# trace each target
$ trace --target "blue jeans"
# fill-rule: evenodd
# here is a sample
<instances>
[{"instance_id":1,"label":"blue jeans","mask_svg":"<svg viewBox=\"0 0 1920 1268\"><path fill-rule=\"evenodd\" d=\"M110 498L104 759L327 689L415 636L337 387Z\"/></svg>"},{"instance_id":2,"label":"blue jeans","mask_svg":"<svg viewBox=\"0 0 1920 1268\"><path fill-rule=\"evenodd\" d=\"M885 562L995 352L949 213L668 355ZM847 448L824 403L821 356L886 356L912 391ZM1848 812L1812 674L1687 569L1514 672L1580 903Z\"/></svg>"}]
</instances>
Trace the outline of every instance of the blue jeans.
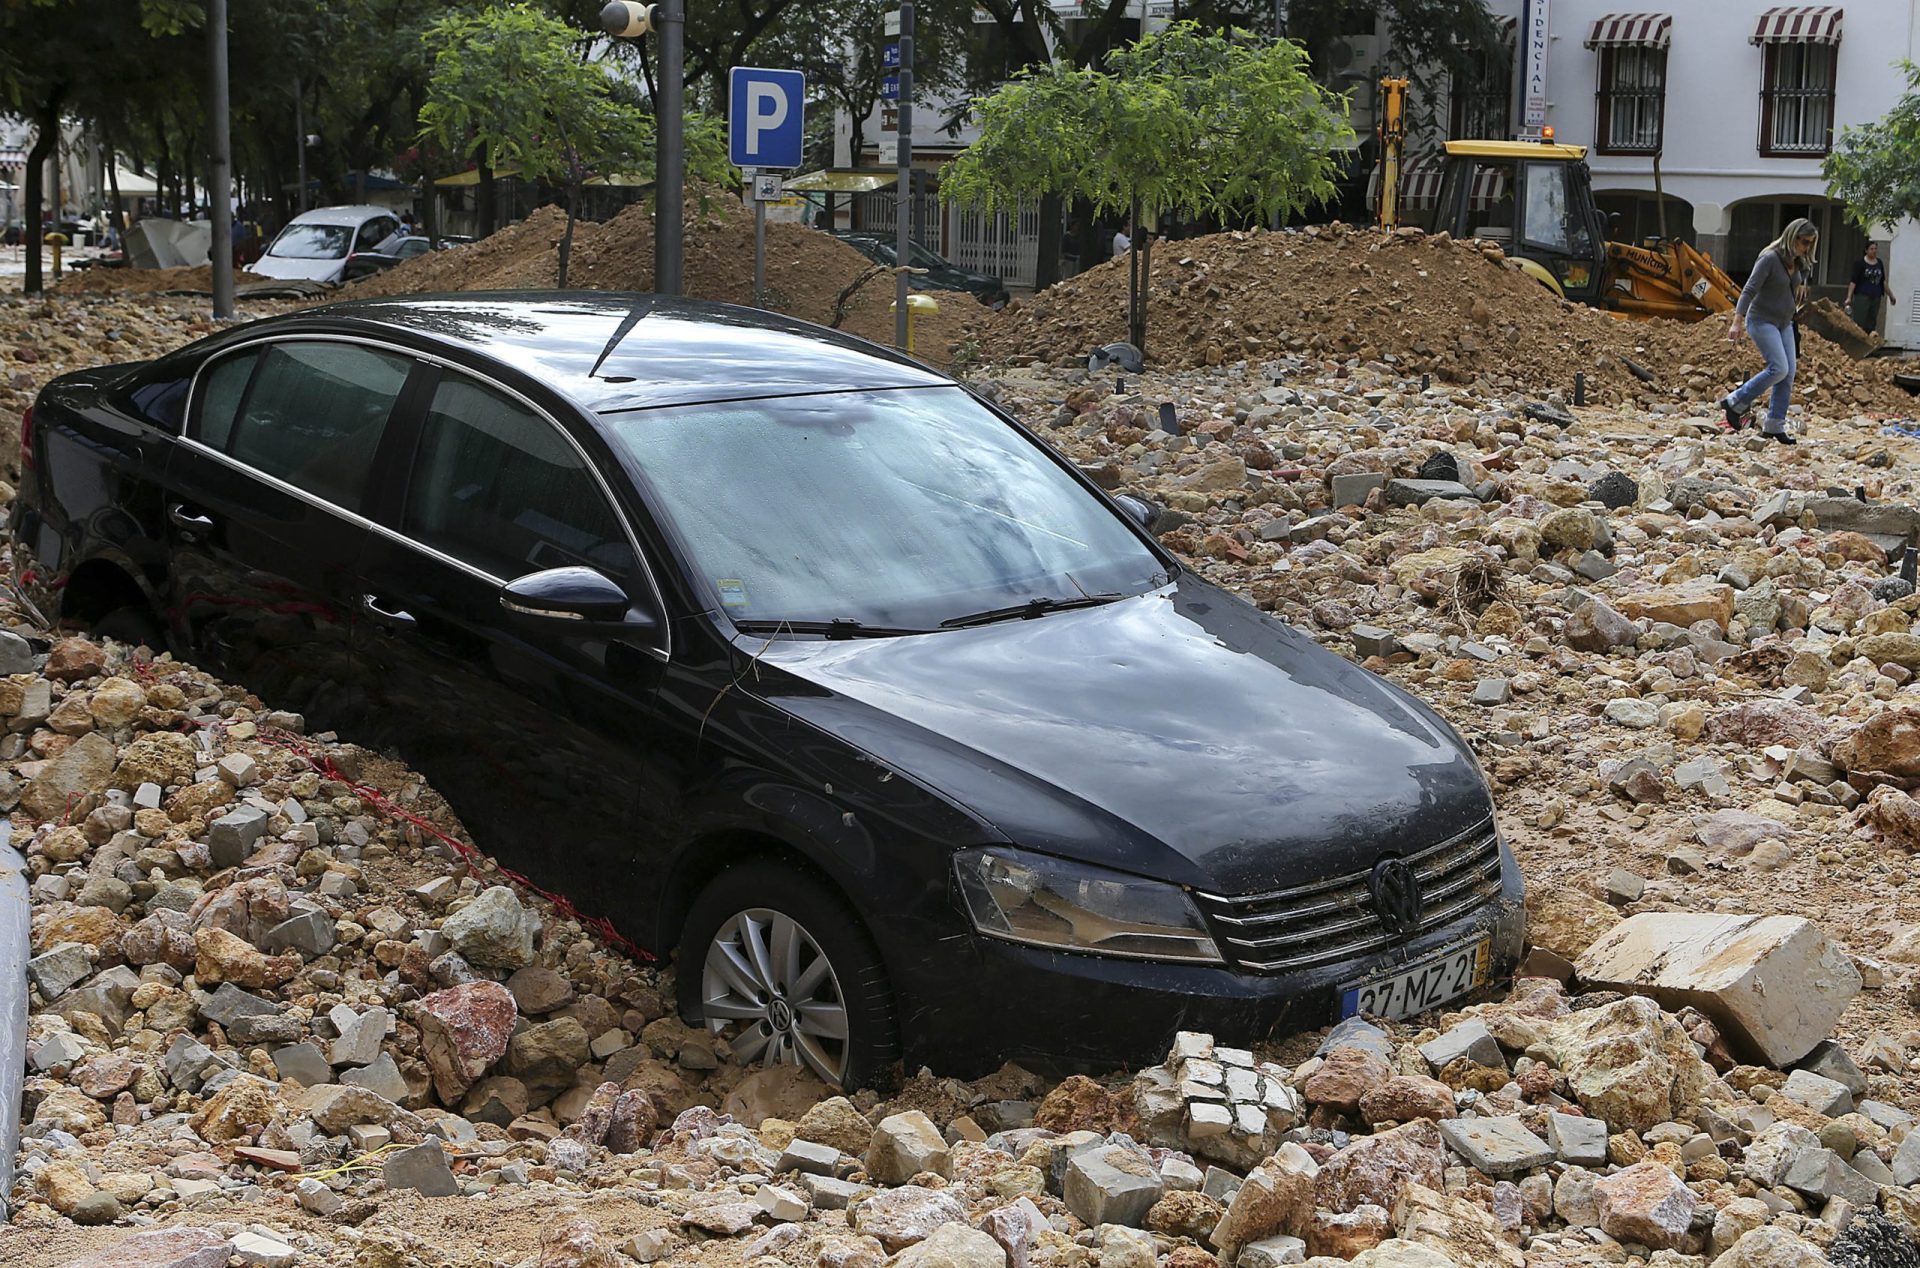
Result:
<instances>
[{"instance_id":1,"label":"blue jeans","mask_svg":"<svg viewBox=\"0 0 1920 1268\"><path fill-rule=\"evenodd\" d=\"M1735 391L1730 398L1737 409L1743 413L1771 388L1765 431L1776 432L1784 431L1797 363L1797 350L1793 336L1788 328L1750 320L1747 326L1748 334L1766 362L1766 367Z\"/></svg>"}]
</instances>

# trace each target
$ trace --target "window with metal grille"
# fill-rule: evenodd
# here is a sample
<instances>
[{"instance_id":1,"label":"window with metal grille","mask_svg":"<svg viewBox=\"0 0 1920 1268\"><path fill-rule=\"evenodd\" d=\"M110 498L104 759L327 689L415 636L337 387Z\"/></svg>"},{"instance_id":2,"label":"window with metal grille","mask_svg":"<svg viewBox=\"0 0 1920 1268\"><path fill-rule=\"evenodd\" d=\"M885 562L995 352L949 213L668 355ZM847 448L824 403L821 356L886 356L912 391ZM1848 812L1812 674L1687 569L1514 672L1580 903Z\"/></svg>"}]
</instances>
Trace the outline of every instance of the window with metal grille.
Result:
<instances>
[{"instance_id":1,"label":"window with metal grille","mask_svg":"<svg viewBox=\"0 0 1920 1268\"><path fill-rule=\"evenodd\" d=\"M1510 134L1509 124L1512 69L1509 60L1477 52L1471 59L1471 72L1455 76L1449 97L1448 139L1506 139Z\"/></svg>"},{"instance_id":2,"label":"window with metal grille","mask_svg":"<svg viewBox=\"0 0 1920 1268\"><path fill-rule=\"evenodd\" d=\"M1653 47L1620 46L1601 49L1598 100L1597 149L1603 153L1632 154L1655 154L1662 148L1666 75L1667 49Z\"/></svg>"},{"instance_id":3,"label":"window with metal grille","mask_svg":"<svg viewBox=\"0 0 1920 1268\"><path fill-rule=\"evenodd\" d=\"M1835 104L1836 45L1779 41L1765 46L1765 66L1761 96L1759 153L1769 156L1824 155L1830 151Z\"/></svg>"}]
</instances>

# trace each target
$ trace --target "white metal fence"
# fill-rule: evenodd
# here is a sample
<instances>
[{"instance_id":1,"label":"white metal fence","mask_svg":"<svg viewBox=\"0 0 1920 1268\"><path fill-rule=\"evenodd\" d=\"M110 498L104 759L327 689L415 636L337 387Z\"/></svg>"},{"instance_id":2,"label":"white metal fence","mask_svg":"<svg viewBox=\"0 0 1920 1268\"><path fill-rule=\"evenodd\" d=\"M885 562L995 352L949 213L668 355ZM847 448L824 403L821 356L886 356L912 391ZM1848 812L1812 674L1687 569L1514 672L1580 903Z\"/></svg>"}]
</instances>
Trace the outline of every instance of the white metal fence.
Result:
<instances>
[{"instance_id":1,"label":"white metal fence","mask_svg":"<svg viewBox=\"0 0 1920 1268\"><path fill-rule=\"evenodd\" d=\"M976 205L955 209L949 257L959 266L1000 276L1010 286L1032 287L1036 278L1039 237L1039 202L1025 199L1013 211L1001 210L989 215Z\"/></svg>"}]
</instances>

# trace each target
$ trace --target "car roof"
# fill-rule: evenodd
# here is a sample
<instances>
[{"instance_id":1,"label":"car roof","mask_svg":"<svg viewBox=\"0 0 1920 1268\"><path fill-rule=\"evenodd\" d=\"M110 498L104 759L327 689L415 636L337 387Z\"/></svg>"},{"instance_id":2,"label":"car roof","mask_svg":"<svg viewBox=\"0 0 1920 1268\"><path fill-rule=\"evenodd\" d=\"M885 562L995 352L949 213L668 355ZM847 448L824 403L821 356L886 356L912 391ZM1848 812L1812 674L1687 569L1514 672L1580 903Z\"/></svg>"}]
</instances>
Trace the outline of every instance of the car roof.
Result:
<instances>
[{"instance_id":1,"label":"car roof","mask_svg":"<svg viewBox=\"0 0 1920 1268\"><path fill-rule=\"evenodd\" d=\"M398 219L398 214L389 208L366 205L348 205L320 208L301 213L293 218L289 224L356 225L377 217L387 216Z\"/></svg>"},{"instance_id":2,"label":"car roof","mask_svg":"<svg viewBox=\"0 0 1920 1268\"><path fill-rule=\"evenodd\" d=\"M888 349L841 332L773 313L726 304L649 294L588 291L512 291L397 296L337 303L271 318L244 329L261 333L293 333L295 329L388 334L410 345L454 345L511 367L568 396L587 410L606 413L658 406L849 390L950 385L953 380Z\"/></svg>"}]
</instances>

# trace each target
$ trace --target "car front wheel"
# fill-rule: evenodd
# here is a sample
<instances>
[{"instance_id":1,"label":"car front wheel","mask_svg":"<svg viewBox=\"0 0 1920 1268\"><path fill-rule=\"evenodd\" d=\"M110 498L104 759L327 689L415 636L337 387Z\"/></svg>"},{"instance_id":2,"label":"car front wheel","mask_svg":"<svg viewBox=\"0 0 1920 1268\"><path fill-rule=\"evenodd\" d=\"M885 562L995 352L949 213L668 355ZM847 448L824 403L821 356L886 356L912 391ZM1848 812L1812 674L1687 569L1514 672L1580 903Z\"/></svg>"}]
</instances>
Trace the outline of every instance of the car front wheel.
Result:
<instances>
[{"instance_id":1,"label":"car front wheel","mask_svg":"<svg viewBox=\"0 0 1920 1268\"><path fill-rule=\"evenodd\" d=\"M797 1064L831 1085L850 1090L883 1073L897 1056L897 1036L892 996L882 964L859 919L836 893L807 873L773 860L754 860L726 868L702 893L688 916L678 955L678 998L683 1017L716 1033L727 1033L736 1059L747 1065Z\"/></svg>"}]
</instances>

